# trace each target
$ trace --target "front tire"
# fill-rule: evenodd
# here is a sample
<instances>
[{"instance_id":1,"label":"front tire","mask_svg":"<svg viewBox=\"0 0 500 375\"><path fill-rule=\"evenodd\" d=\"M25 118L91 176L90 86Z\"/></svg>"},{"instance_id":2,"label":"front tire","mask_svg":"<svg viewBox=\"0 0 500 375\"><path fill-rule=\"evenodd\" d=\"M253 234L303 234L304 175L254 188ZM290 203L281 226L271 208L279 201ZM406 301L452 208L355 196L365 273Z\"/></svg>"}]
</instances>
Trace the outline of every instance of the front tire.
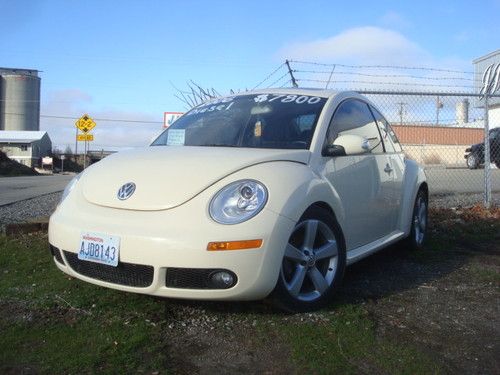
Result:
<instances>
[{"instance_id":1,"label":"front tire","mask_svg":"<svg viewBox=\"0 0 500 375\"><path fill-rule=\"evenodd\" d=\"M479 165L479 158L475 155L472 153L470 153L467 157L466 161L468 169L477 169Z\"/></svg>"},{"instance_id":2,"label":"front tire","mask_svg":"<svg viewBox=\"0 0 500 375\"><path fill-rule=\"evenodd\" d=\"M305 312L319 309L329 302L343 276L346 264L346 254L343 242L341 230L332 213L321 207L313 206L302 215L289 238L284 254L277 284L271 296L275 305L289 312Z\"/></svg>"}]
</instances>

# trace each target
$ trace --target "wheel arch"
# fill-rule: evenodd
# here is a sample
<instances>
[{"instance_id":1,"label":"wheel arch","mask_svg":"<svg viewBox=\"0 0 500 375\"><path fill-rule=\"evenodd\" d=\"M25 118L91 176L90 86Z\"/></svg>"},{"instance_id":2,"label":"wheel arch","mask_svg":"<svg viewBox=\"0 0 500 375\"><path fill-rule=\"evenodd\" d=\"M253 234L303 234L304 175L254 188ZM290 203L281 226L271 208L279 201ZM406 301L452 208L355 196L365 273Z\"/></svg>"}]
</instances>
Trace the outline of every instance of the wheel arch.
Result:
<instances>
[{"instance_id":1,"label":"wheel arch","mask_svg":"<svg viewBox=\"0 0 500 375\"><path fill-rule=\"evenodd\" d=\"M338 220L334 210L327 202L323 201L317 201L309 205L304 212L304 213L308 210L314 207L316 207L324 209L330 213L335 221L339 228L340 235L343 248L346 249L346 243L344 235L344 232Z\"/></svg>"},{"instance_id":2,"label":"wheel arch","mask_svg":"<svg viewBox=\"0 0 500 375\"><path fill-rule=\"evenodd\" d=\"M428 200L430 192L425 173L422 167L418 165L415 161L407 159L406 162L405 175L403 183L402 196L402 200L400 205L401 209L399 219L399 228L404 232L406 236L410 234L411 226L411 219L413 212L414 203L419 190L423 188Z\"/></svg>"}]
</instances>

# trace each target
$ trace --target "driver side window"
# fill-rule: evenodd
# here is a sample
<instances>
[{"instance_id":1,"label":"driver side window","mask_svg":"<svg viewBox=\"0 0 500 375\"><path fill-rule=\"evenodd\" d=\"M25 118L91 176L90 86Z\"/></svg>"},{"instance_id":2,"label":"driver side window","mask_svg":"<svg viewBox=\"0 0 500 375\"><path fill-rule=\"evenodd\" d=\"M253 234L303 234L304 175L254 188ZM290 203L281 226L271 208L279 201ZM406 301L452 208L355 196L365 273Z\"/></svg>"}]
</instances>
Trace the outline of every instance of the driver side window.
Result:
<instances>
[{"instance_id":1,"label":"driver side window","mask_svg":"<svg viewBox=\"0 0 500 375\"><path fill-rule=\"evenodd\" d=\"M360 136L368 140L370 144L370 153L383 153L384 149L376 123L366 103L356 99L348 99L340 104L335 112L328 129L326 142L330 145L333 144L336 138L341 135L351 134Z\"/></svg>"}]
</instances>

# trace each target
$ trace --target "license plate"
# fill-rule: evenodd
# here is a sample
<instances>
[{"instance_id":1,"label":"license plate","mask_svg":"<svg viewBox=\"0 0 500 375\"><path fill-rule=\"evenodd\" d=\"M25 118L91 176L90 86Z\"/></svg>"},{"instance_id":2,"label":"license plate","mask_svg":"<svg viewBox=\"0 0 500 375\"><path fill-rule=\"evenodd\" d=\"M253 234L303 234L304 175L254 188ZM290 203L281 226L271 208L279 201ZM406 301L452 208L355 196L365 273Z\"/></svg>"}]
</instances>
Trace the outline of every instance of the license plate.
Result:
<instances>
[{"instance_id":1,"label":"license plate","mask_svg":"<svg viewBox=\"0 0 500 375\"><path fill-rule=\"evenodd\" d=\"M120 245L120 237L105 234L85 232L81 234L80 243L78 251L78 259L112 266L116 267L118 265Z\"/></svg>"}]
</instances>

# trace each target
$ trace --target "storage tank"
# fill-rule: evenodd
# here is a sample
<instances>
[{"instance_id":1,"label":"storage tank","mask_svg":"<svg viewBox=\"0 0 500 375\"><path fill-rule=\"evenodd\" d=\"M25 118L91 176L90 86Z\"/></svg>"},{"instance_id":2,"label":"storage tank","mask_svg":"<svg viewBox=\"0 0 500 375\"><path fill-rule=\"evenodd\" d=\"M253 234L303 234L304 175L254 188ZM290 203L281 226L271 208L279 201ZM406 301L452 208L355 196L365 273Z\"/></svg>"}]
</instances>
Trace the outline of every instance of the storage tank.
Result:
<instances>
[{"instance_id":1,"label":"storage tank","mask_svg":"<svg viewBox=\"0 0 500 375\"><path fill-rule=\"evenodd\" d=\"M40 79L37 74L37 71L23 70L0 68L0 130L39 131L40 107Z\"/></svg>"},{"instance_id":2,"label":"storage tank","mask_svg":"<svg viewBox=\"0 0 500 375\"><path fill-rule=\"evenodd\" d=\"M469 122L469 103L468 99L463 99L465 100L462 100L456 104L456 120L457 124L464 124Z\"/></svg>"}]
</instances>

